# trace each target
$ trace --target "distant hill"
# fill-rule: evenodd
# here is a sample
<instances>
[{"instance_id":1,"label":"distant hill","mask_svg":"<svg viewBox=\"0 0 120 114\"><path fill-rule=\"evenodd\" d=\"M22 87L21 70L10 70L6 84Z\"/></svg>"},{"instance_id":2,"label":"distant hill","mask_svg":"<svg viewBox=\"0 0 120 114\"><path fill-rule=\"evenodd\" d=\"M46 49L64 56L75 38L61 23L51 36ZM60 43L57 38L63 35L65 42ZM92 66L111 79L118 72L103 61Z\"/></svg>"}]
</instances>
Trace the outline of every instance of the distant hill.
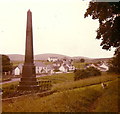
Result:
<instances>
[{"instance_id":1,"label":"distant hill","mask_svg":"<svg viewBox=\"0 0 120 114\"><path fill-rule=\"evenodd\" d=\"M11 61L24 61L24 55L18 54L8 54L9 57Z\"/></svg>"},{"instance_id":2,"label":"distant hill","mask_svg":"<svg viewBox=\"0 0 120 114\"><path fill-rule=\"evenodd\" d=\"M95 63L100 61L104 61L108 62L111 58L95 58L97 59L93 59L92 62Z\"/></svg>"},{"instance_id":3,"label":"distant hill","mask_svg":"<svg viewBox=\"0 0 120 114\"><path fill-rule=\"evenodd\" d=\"M50 57L57 57L59 59L66 58L70 59L68 58L72 58L71 57L59 54L53 54L49 53L47 54L43 54L35 55L35 60L47 60L49 56Z\"/></svg>"},{"instance_id":4,"label":"distant hill","mask_svg":"<svg viewBox=\"0 0 120 114\"><path fill-rule=\"evenodd\" d=\"M59 54L37 54L39 55L35 55L34 58L36 60L47 60L49 56L50 57L58 57L58 59L65 58L66 58L70 59L71 57ZM11 61L24 61L24 55L16 54L8 54L9 57Z\"/></svg>"},{"instance_id":5,"label":"distant hill","mask_svg":"<svg viewBox=\"0 0 120 114\"><path fill-rule=\"evenodd\" d=\"M82 58L85 59L86 62L89 63L94 63L100 61L107 61L111 58L94 58L96 59L92 58L84 57L82 56L72 57L60 54L54 54L49 53L45 54L41 54L35 55L34 59L37 60L47 60L49 56L50 57L58 57L58 59L66 58L71 59L77 59L78 60ZM8 55L12 62L13 61L24 61L24 55L16 54L8 54Z\"/></svg>"}]
</instances>

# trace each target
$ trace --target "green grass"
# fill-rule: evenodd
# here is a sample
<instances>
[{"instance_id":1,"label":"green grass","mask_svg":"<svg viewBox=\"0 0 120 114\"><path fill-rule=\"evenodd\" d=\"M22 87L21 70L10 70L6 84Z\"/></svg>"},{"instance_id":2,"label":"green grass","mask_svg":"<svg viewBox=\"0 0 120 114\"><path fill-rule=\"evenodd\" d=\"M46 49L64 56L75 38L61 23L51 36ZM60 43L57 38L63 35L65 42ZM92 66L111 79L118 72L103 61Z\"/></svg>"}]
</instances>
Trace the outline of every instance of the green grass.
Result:
<instances>
[{"instance_id":1,"label":"green grass","mask_svg":"<svg viewBox=\"0 0 120 114\"><path fill-rule=\"evenodd\" d=\"M52 81L52 84L60 83L73 81L74 79L74 74L72 73L63 73L61 74L56 74L49 76L39 77L38 80L48 80Z\"/></svg>"},{"instance_id":2,"label":"green grass","mask_svg":"<svg viewBox=\"0 0 120 114\"><path fill-rule=\"evenodd\" d=\"M12 61L13 65L14 66L18 66L18 65L23 63L23 61Z\"/></svg>"},{"instance_id":3,"label":"green grass","mask_svg":"<svg viewBox=\"0 0 120 114\"><path fill-rule=\"evenodd\" d=\"M118 85L118 80L120 81L120 79L118 79L116 80L112 82L108 84L110 85L105 89L107 90L104 90L104 92L100 98L99 98L95 104L96 104L96 106L93 111L96 112L101 112L99 111L108 112L118 112L118 99L120 99L120 97L118 93L118 88L119 90Z\"/></svg>"},{"instance_id":4,"label":"green grass","mask_svg":"<svg viewBox=\"0 0 120 114\"><path fill-rule=\"evenodd\" d=\"M120 76L115 74L104 74L101 76L84 79L77 81L73 81L73 76L75 76L71 73L67 74L59 74L51 76L40 77L39 80L49 80L53 81L53 84L52 91L54 91L54 93L48 96L44 97L39 97L35 94L24 96L15 100L12 103L8 102L3 102L3 112L110 112L108 111L113 112L118 111L118 106L117 102L118 98L118 83L117 83ZM105 89L102 88L100 82L104 82L108 83L108 87ZM10 87L11 83L7 84L3 84L4 88ZM17 85L18 83L19 82L14 82L12 85ZM61 81L58 82L56 81L57 79ZM105 82L108 81L110 82Z\"/></svg>"},{"instance_id":5,"label":"green grass","mask_svg":"<svg viewBox=\"0 0 120 114\"><path fill-rule=\"evenodd\" d=\"M46 60L34 60L37 62L42 62L46 65L53 64L53 62L50 62Z\"/></svg>"},{"instance_id":6,"label":"green grass","mask_svg":"<svg viewBox=\"0 0 120 114\"><path fill-rule=\"evenodd\" d=\"M98 95L99 97L101 93L96 90L91 88L92 89L86 88L80 88L82 89L77 89L69 91L59 92L61 93L55 93L52 95L46 97L40 98L34 95L29 97L24 97L14 101L14 103L9 103L9 106L7 102L3 103L3 111L16 112L48 112L78 112L85 111L83 112L89 111L89 108L92 102L98 98ZM24 108L23 106L24 104Z\"/></svg>"},{"instance_id":7,"label":"green grass","mask_svg":"<svg viewBox=\"0 0 120 114\"><path fill-rule=\"evenodd\" d=\"M98 84L101 82L108 81L116 79L118 75L112 74L104 74L101 76L88 78L76 81L74 81L74 74L72 73L65 73L61 74L58 74L49 76L39 77L38 80L50 80L52 82L52 86L51 91L56 92L68 90L75 89L73 88L78 88L91 85ZM4 92L3 95L5 99L8 95L9 98L11 92L14 92L13 88L14 90L14 87L16 91L16 88L19 83L18 81L16 82L9 83L7 84L3 84L2 87Z\"/></svg>"},{"instance_id":8,"label":"green grass","mask_svg":"<svg viewBox=\"0 0 120 114\"><path fill-rule=\"evenodd\" d=\"M82 87L87 86L98 84L102 82L111 81L111 80L115 80L119 75L113 74L106 74L99 76L95 77L91 77L89 78L83 79L76 81L72 81L68 83L63 82L62 84L58 84L60 83L53 85L52 90L55 91L63 91L71 89L78 88Z\"/></svg>"},{"instance_id":9,"label":"green grass","mask_svg":"<svg viewBox=\"0 0 120 114\"><path fill-rule=\"evenodd\" d=\"M76 62L74 62L73 65L77 68L84 68L86 63Z\"/></svg>"},{"instance_id":10,"label":"green grass","mask_svg":"<svg viewBox=\"0 0 120 114\"><path fill-rule=\"evenodd\" d=\"M12 85L16 86L20 83L17 81L15 82L3 84L2 85L3 88L10 87Z\"/></svg>"},{"instance_id":11,"label":"green grass","mask_svg":"<svg viewBox=\"0 0 120 114\"><path fill-rule=\"evenodd\" d=\"M115 80L113 81L108 83L108 87L105 89L102 88L100 84L86 87L69 90L64 91L55 93L51 95L44 97L39 97L34 94L30 96L21 97L21 98L15 100L13 103L3 102L3 112L97 112L113 112L118 111L117 105L118 107L117 100L118 100L117 97L118 96L117 89L117 80ZM105 99L106 98L108 99Z\"/></svg>"}]
</instances>

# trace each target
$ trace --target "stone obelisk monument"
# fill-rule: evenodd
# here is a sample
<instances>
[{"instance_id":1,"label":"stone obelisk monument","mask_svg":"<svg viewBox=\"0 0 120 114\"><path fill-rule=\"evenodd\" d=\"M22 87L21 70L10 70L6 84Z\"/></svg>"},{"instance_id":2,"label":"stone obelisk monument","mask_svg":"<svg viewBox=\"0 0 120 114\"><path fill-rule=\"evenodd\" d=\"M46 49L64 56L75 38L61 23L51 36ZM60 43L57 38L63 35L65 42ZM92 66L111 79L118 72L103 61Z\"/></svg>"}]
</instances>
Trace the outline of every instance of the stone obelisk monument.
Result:
<instances>
[{"instance_id":1,"label":"stone obelisk monument","mask_svg":"<svg viewBox=\"0 0 120 114\"><path fill-rule=\"evenodd\" d=\"M34 62L33 47L33 40L32 25L32 13L29 9L28 11L27 14L27 19L26 34L26 44L25 55L25 59L23 67L21 80L18 87L18 90L24 90L22 91L27 90L25 91L29 90L28 91L34 90L38 90L39 88L36 78L35 69Z\"/></svg>"}]
</instances>

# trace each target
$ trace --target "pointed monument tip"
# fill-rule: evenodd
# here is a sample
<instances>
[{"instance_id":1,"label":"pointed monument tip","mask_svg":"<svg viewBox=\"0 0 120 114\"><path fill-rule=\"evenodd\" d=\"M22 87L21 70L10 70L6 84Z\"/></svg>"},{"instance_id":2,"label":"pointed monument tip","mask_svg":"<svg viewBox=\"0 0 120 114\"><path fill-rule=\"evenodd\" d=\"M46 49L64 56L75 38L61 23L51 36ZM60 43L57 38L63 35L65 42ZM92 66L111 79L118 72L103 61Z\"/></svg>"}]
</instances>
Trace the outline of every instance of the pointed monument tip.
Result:
<instances>
[{"instance_id":1,"label":"pointed monument tip","mask_svg":"<svg viewBox=\"0 0 120 114\"><path fill-rule=\"evenodd\" d=\"M31 12L29 8L28 12Z\"/></svg>"}]
</instances>

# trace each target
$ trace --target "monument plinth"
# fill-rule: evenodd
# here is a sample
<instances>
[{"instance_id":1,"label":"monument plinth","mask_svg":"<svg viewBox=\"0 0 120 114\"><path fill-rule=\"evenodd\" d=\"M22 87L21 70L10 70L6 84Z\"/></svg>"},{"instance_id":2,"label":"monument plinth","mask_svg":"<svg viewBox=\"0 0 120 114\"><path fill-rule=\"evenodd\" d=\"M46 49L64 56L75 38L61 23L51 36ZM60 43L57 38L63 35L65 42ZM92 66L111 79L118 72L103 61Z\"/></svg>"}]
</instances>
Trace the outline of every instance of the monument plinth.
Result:
<instances>
[{"instance_id":1,"label":"monument plinth","mask_svg":"<svg viewBox=\"0 0 120 114\"><path fill-rule=\"evenodd\" d=\"M28 91L31 90L29 91L34 90L38 90L39 88L38 83L36 77L34 62L33 49L33 40L32 25L32 13L29 9L27 13L27 19L26 34L26 44L25 55L25 59L22 72L22 75L21 79L19 83L18 90L24 90Z\"/></svg>"}]
</instances>

